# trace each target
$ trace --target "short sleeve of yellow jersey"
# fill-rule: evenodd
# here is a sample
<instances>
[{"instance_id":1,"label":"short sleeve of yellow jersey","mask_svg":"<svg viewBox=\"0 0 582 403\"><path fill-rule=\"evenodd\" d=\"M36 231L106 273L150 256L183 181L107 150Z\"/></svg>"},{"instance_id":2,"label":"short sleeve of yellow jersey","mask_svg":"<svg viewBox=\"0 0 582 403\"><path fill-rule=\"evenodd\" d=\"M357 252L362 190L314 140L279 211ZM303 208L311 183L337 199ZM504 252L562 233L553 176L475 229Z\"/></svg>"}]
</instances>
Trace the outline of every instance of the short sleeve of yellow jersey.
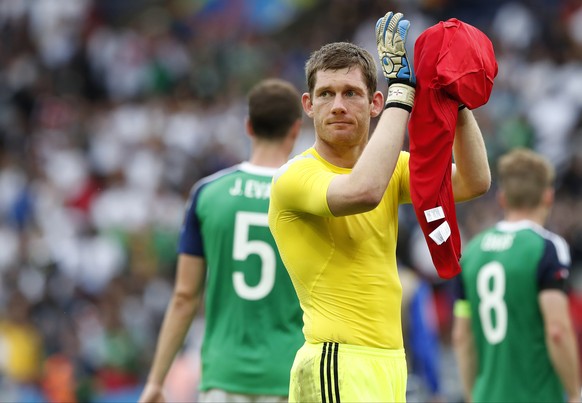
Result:
<instances>
[{"instance_id":1,"label":"short sleeve of yellow jersey","mask_svg":"<svg viewBox=\"0 0 582 403\"><path fill-rule=\"evenodd\" d=\"M273 181L271 191L272 202L275 202L288 211L298 211L324 217L333 217L327 202L327 190L331 181L338 174L325 168L325 164L310 154L305 153L291 160L279 170Z\"/></svg>"}]
</instances>

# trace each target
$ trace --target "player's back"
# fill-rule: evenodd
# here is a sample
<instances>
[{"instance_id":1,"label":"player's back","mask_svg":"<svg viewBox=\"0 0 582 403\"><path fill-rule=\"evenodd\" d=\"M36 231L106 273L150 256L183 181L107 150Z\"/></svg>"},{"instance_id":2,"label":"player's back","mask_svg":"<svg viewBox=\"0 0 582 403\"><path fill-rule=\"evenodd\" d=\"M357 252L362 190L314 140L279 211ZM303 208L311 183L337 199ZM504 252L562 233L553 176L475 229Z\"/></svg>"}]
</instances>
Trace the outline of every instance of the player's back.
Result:
<instances>
[{"instance_id":1,"label":"player's back","mask_svg":"<svg viewBox=\"0 0 582 403\"><path fill-rule=\"evenodd\" d=\"M303 343L301 310L292 284L280 258L268 227L267 218L271 179L275 170L243 163L204 179L195 185L191 197L190 215L194 214L199 228L208 269L205 300L206 331L202 349L202 389L217 388L237 393L256 394L287 394L290 370L295 353Z\"/></svg>"},{"instance_id":2,"label":"player's back","mask_svg":"<svg viewBox=\"0 0 582 403\"><path fill-rule=\"evenodd\" d=\"M539 285L544 259L555 257L557 236L528 221L514 223L503 222L479 235L468 244L461 260L463 271L461 275L466 298L470 302L473 329L479 362L478 375L473 392L473 401L491 401L534 402L559 401L563 399L563 390L550 361L546 345L543 319L538 302Z\"/></svg>"}]
</instances>

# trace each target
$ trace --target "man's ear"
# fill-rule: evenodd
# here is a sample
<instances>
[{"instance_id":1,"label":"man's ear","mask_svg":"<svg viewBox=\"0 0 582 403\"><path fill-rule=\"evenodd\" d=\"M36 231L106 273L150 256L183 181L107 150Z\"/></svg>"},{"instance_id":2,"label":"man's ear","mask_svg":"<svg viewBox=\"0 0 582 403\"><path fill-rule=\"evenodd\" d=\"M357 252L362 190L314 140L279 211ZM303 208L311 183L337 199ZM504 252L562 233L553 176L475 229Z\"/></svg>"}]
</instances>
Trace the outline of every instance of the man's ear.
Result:
<instances>
[{"instance_id":1,"label":"man's ear","mask_svg":"<svg viewBox=\"0 0 582 403\"><path fill-rule=\"evenodd\" d=\"M298 138L301 131L302 125L302 119L300 118L293 124L290 131L291 131L291 137L293 140L294 141Z\"/></svg>"},{"instance_id":2,"label":"man's ear","mask_svg":"<svg viewBox=\"0 0 582 403\"><path fill-rule=\"evenodd\" d=\"M544 192L542 196L542 202L544 206L549 207L553 205L555 197L555 192L554 188L548 187Z\"/></svg>"},{"instance_id":3,"label":"man's ear","mask_svg":"<svg viewBox=\"0 0 582 403\"><path fill-rule=\"evenodd\" d=\"M496 194L496 196L498 203L503 210L505 210L507 207L507 203L506 199L505 194L502 190L498 190Z\"/></svg>"},{"instance_id":4,"label":"man's ear","mask_svg":"<svg viewBox=\"0 0 582 403\"><path fill-rule=\"evenodd\" d=\"M313 117L313 105L309 93L303 93L302 98L302 102L303 108L306 114L311 118Z\"/></svg>"},{"instance_id":5,"label":"man's ear","mask_svg":"<svg viewBox=\"0 0 582 403\"><path fill-rule=\"evenodd\" d=\"M251 138L255 137L255 134L251 124L250 118L247 117L245 121L245 126L247 135Z\"/></svg>"},{"instance_id":6,"label":"man's ear","mask_svg":"<svg viewBox=\"0 0 582 403\"><path fill-rule=\"evenodd\" d=\"M374 118L380 115L384 108L384 97L382 92L381 91L377 91L373 94L372 101L372 106L370 114L372 118Z\"/></svg>"}]
</instances>

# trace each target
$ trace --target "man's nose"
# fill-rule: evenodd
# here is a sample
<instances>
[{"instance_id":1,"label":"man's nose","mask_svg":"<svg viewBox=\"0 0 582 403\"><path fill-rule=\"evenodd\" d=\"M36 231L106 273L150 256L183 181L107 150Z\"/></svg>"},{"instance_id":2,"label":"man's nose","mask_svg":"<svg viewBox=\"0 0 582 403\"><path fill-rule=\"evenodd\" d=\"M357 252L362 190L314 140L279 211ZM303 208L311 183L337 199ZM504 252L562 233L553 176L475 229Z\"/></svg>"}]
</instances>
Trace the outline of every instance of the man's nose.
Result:
<instances>
[{"instance_id":1,"label":"man's nose","mask_svg":"<svg viewBox=\"0 0 582 403\"><path fill-rule=\"evenodd\" d=\"M333 113L341 113L346 111L345 101L342 96L341 94L337 94L334 99L333 101L332 110Z\"/></svg>"}]
</instances>

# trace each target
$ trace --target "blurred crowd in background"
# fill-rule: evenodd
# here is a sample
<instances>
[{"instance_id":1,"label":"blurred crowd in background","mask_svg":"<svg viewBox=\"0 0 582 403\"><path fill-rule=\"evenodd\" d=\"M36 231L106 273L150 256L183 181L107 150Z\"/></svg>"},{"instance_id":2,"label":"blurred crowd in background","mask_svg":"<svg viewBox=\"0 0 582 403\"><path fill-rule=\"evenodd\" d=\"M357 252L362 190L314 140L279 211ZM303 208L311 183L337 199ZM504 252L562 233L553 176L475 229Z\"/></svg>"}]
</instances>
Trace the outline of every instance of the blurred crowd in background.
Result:
<instances>
[{"instance_id":1,"label":"blurred crowd in background","mask_svg":"<svg viewBox=\"0 0 582 403\"><path fill-rule=\"evenodd\" d=\"M572 304L578 332L582 331L582 247L582 0L393 0L0 0L0 401L52 402L129 401L136 399L148 370L161 319L173 287L176 242L189 189L199 178L246 159L249 148L243 125L246 91L262 77L284 77L305 91L304 63L310 52L331 41L352 41L376 53L374 22L388 10L402 11L411 22L410 43L427 27L454 16L485 31L493 42L500 69L489 104L474 111L483 131L492 167L501 153L518 146L531 147L549 157L558 171L556 204L548 226L569 241L573 259ZM451 299L448 284L437 280L423 238L419 236L414 212L406 207L401 212L399 255L403 268L433 291L429 301L438 335L441 367L436 385L429 386L431 398L459 402L461 394L448 352ZM465 240L500 218L494 184L488 195L458 206L459 223ZM184 395L196 376L196 360L187 360L176 377ZM297 153L313 144L312 122L306 118ZM185 350L198 348L195 334Z\"/></svg>"}]
</instances>

